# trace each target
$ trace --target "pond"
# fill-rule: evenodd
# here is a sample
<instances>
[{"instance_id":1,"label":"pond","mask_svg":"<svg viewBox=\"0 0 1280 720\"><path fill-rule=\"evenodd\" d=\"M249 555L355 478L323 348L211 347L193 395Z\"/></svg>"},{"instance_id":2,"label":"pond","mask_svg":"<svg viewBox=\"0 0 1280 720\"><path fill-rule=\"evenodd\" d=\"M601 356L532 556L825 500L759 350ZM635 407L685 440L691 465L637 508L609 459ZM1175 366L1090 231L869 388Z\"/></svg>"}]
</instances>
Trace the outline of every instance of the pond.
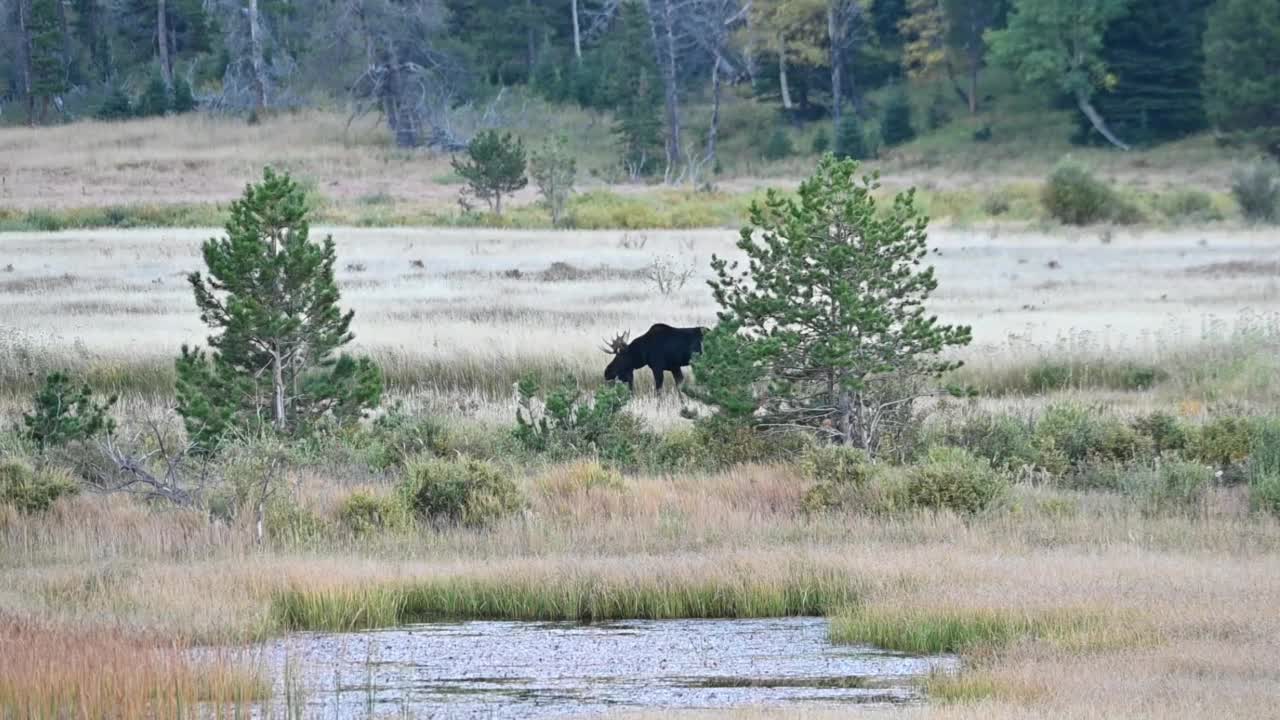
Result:
<instances>
[{"instance_id":1,"label":"pond","mask_svg":"<svg viewBox=\"0 0 1280 720\"><path fill-rule=\"evenodd\" d=\"M298 633L263 646L264 659L276 677L290 676L293 687L301 687L306 717L349 718L380 716L517 718L589 715L616 711L667 708L700 708L797 703L902 703L921 699L911 680L931 670L953 668L955 658L908 656L860 646L834 646L827 641L827 623L822 617L740 620L626 621L590 624L511 622L434 623L355 633Z\"/></svg>"}]
</instances>

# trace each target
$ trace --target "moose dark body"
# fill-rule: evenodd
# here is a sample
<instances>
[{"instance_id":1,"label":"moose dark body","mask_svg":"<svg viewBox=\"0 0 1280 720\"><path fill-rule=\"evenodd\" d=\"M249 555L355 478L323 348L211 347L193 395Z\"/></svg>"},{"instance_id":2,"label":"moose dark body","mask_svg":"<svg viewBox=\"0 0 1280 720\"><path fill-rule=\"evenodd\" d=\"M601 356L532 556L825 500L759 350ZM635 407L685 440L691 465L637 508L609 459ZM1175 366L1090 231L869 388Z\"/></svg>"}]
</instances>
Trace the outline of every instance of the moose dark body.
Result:
<instances>
[{"instance_id":1,"label":"moose dark body","mask_svg":"<svg viewBox=\"0 0 1280 720\"><path fill-rule=\"evenodd\" d=\"M633 387L633 374L635 370L647 366L653 371L656 389L660 391L664 385L664 372L670 372L678 386L684 378L681 368L690 365L694 355L701 352L703 335L710 329L701 327L678 328L663 324L655 324L645 333L624 346L615 338L611 352L617 353L605 370L605 380L624 382Z\"/></svg>"}]
</instances>

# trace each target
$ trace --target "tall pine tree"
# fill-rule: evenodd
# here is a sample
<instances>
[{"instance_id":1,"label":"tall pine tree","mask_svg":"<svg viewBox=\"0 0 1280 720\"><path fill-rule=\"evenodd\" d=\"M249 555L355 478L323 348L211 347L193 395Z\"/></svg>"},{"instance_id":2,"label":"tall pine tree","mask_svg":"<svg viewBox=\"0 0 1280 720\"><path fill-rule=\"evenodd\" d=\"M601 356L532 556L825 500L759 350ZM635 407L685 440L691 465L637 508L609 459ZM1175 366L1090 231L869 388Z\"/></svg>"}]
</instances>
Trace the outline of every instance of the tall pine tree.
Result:
<instances>
[{"instance_id":1,"label":"tall pine tree","mask_svg":"<svg viewBox=\"0 0 1280 720\"><path fill-rule=\"evenodd\" d=\"M210 352L184 346L177 362L178 406L192 440L208 450L228 431L253 431L267 425L279 432L293 434L304 431L325 416L342 425L354 421L379 402L382 390L381 372L369 361L335 353L354 338L349 328L354 312L342 313L338 306L339 293L334 277L335 247L331 236L320 243L310 241L305 192L286 174L277 174L268 167L260 184L247 187L242 198L233 203L224 238L207 240L202 247L209 276L196 272L189 276L202 321L220 333L208 337Z\"/></svg>"},{"instance_id":2,"label":"tall pine tree","mask_svg":"<svg viewBox=\"0 0 1280 720\"><path fill-rule=\"evenodd\" d=\"M1095 105L1116 133L1130 142L1148 144L1177 139L1204 129L1207 124L1204 101L1201 91L1203 62L1202 39L1210 0L1132 0L1127 14L1111 22L1105 33L1102 59L1115 81L1095 95ZM1078 137L1096 142L1106 142L1081 115Z\"/></svg>"},{"instance_id":3,"label":"tall pine tree","mask_svg":"<svg viewBox=\"0 0 1280 720\"><path fill-rule=\"evenodd\" d=\"M46 119L50 102L67 91L67 70L63 53L64 47L58 11L58 0L31 0L30 9L31 101L40 105L40 118L42 123Z\"/></svg>"}]
</instances>

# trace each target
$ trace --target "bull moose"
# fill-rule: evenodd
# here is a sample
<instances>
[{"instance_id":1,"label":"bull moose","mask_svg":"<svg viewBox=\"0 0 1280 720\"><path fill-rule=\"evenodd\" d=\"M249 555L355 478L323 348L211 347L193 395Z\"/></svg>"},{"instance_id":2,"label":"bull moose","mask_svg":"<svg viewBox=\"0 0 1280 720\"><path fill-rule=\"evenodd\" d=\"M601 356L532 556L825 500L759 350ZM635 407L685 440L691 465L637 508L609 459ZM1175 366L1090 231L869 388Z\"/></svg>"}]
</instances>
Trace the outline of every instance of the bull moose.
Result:
<instances>
[{"instance_id":1,"label":"bull moose","mask_svg":"<svg viewBox=\"0 0 1280 720\"><path fill-rule=\"evenodd\" d=\"M703 336L710 328L700 327L679 328L659 323L652 326L642 335L628 342L629 333L623 333L610 340L602 350L614 356L607 366L604 375L606 381L624 382L634 389L633 374L635 370L647 366L653 372L656 390L661 391L664 381L664 373L670 371L678 387L685 380L681 368L690 365L694 355L701 352Z\"/></svg>"}]
</instances>

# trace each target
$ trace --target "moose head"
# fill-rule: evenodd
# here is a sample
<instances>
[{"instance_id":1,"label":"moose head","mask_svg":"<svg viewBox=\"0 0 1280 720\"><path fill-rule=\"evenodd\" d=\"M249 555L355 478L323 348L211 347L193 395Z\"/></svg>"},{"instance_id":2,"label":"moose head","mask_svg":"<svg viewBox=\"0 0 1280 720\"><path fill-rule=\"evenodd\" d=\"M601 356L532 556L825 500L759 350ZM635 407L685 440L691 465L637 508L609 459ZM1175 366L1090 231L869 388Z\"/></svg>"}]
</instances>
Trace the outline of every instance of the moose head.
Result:
<instances>
[{"instance_id":1,"label":"moose head","mask_svg":"<svg viewBox=\"0 0 1280 720\"><path fill-rule=\"evenodd\" d=\"M607 341L601 349L605 353L614 356L606 367L604 375L606 381L620 381L632 385L634 368L630 366L626 358L630 334L629 332L624 332L617 335L612 339Z\"/></svg>"}]
</instances>

